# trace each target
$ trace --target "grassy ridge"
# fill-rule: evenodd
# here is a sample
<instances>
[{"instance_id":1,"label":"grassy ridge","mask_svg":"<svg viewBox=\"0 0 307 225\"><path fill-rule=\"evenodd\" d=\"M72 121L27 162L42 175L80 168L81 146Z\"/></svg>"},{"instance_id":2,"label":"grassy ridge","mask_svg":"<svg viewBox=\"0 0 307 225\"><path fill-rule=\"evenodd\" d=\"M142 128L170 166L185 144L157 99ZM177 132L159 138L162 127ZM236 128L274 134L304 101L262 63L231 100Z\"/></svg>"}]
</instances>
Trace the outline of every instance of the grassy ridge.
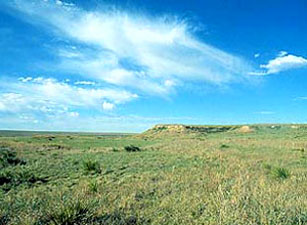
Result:
<instances>
[{"instance_id":1,"label":"grassy ridge","mask_svg":"<svg viewBox=\"0 0 307 225\"><path fill-rule=\"evenodd\" d=\"M199 134L159 135L156 139L151 133L150 137L140 135L119 137L88 135L67 135L63 134L8 137L0 137L1 152L8 151L17 153L9 156L2 154L0 178L0 224L158 224L307 224L307 128L293 129L288 126L275 128L264 126L256 128L252 133L224 132ZM127 151L126 146L138 146L140 151Z\"/></svg>"}]
</instances>

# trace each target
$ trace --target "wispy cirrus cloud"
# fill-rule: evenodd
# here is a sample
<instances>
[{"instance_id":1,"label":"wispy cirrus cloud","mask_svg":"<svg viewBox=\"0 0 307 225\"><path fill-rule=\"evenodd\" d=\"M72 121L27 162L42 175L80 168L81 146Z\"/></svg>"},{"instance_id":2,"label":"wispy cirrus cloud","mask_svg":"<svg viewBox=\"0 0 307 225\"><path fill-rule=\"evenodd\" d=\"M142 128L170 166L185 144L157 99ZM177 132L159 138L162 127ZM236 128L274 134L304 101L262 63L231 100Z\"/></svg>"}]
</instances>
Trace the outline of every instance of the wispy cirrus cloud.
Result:
<instances>
[{"instance_id":1,"label":"wispy cirrus cloud","mask_svg":"<svg viewBox=\"0 0 307 225\"><path fill-rule=\"evenodd\" d=\"M266 64L264 64L260 65L260 68L265 70L262 71L254 72L249 73L252 75L267 75L274 74L288 70L298 68L306 67L307 65L307 58L301 57L303 56L298 56L290 54L284 51L281 51L276 58L271 60Z\"/></svg>"},{"instance_id":2,"label":"wispy cirrus cloud","mask_svg":"<svg viewBox=\"0 0 307 225\"><path fill-rule=\"evenodd\" d=\"M294 100L307 100L307 96L302 96L294 98Z\"/></svg>"},{"instance_id":3,"label":"wispy cirrus cloud","mask_svg":"<svg viewBox=\"0 0 307 225\"><path fill-rule=\"evenodd\" d=\"M180 83L192 81L197 81L220 85L244 80L251 67L245 60L209 45L195 37L191 31L194 26L173 16L164 16L159 18L140 13L136 14L117 10L86 11L63 1L27 1L15 0L7 4L22 14L30 23L34 23L53 31L54 35L69 40L78 47L55 50L61 60L60 69L71 72L78 73L86 77L118 86L132 88L149 94L166 95ZM90 52L84 46L91 48ZM82 42L82 47L78 46Z\"/></svg>"}]
</instances>

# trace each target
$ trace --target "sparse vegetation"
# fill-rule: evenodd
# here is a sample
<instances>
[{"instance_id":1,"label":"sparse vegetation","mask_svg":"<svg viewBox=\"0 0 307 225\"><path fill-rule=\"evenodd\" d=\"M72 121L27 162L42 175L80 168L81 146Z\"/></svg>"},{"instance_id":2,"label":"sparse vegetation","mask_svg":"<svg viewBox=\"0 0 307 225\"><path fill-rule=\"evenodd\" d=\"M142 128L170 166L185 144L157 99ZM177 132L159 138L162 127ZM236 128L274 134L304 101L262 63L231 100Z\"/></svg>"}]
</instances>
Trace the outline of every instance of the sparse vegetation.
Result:
<instances>
[{"instance_id":1,"label":"sparse vegetation","mask_svg":"<svg viewBox=\"0 0 307 225\"><path fill-rule=\"evenodd\" d=\"M298 125L295 129L288 125L271 126L253 125L249 126L252 131L240 132L241 126L206 126L195 129L191 126L182 127L178 125L174 128L164 128L153 130L137 135L116 136L74 135L70 139L67 134L23 135L12 137L6 133L0 137L0 155L1 159L0 178L0 225L79 224L97 225L102 224L106 225L183 224L273 224L307 224L307 152L300 149L307 149L307 129L303 129L304 125Z\"/></svg>"}]
</instances>

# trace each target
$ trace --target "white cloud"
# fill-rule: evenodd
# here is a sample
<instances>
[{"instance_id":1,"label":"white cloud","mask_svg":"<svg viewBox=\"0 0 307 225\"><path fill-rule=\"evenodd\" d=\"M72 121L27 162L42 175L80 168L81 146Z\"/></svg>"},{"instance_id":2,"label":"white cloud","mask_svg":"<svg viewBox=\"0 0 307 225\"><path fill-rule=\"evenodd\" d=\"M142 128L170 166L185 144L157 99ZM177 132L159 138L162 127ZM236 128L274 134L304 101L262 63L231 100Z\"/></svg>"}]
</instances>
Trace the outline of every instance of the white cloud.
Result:
<instances>
[{"instance_id":1,"label":"white cloud","mask_svg":"<svg viewBox=\"0 0 307 225\"><path fill-rule=\"evenodd\" d=\"M59 5L63 5L62 1L58 0L56 0L56 4Z\"/></svg>"},{"instance_id":2,"label":"white cloud","mask_svg":"<svg viewBox=\"0 0 307 225\"><path fill-rule=\"evenodd\" d=\"M73 3L69 3L59 0L57 0L55 1L56 5L61 6L74 6L74 4ZM47 2L46 0L44 1Z\"/></svg>"},{"instance_id":3,"label":"white cloud","mask_svg":"<svg viewBox=\"0 0 307 225\"><path fill-rule=\"evenodd\" d=\"M254 54L254 58L258 58L260 55L261 54L258 53Z\"/></svg>"},{"instance_id":4,"label":"white cloud","mask_svg":"<svg viewBox=\"0 0 307 225\"><path fill-rule=\"evenodd\" d=\"M77 112L71 112L70 111L69 116L74 117L79 117L79 113Z\"/></svg>"},{"instance_id":5,"label":"white cloud","mask_svg":"<svg viewBox=\"0 0 307 225\"><path fill-rule=\"evenodd\" d=\"M256 112L257 114L268 115L275 114L275 112L269 111L259 111L261 112Z\"/></svg>"},{"instance_id":6,"label":"white cloud","mask_svg":"<svg viewBox=\"0 0 307 225\"><path fill-rule=\"evenodd\" d=\"M60 68L67 71L81 74L87 78L105 82L119 86L131 87L151 94L166 95L174 86L164 85L164 80L177 80L187 82L205 82L218 85L233 82L237 82L245 79L248 71L252 71L249 63L238 57L215 48L196 38L191 32L194 27L190 24L170 16L159 18L150 17L143 14L138 15L120 11L85 11L74 6L62 6L63 2L55 4L49 2L41 3L32 1L28 2L15 0L14 8L19 10L25 14L30 22L35 22L53 29L55 34L85 46L95 47L90 51L84 48L78 48L78 52L65 50L56 51L62 61Z\"/></svg>"},{"instance_id":7,"label":"white cloud","mask_svg":"<svg viewBox=\"0 0 307 225\"><path fill-rule=\"evenodd\" d=\"M73 84L77 85L95 85L96 83L92 81L78 81Z\"/></svg>"},{"instance_id":8,"label":"white cloud","mask_svg":"<svg viewBox=\"0 0 307 225\"><path fill-rule=\"evenodd\" d=\"M82 54L73 49L74 50L60 49L58 51L58 55L64 58L78 58L82 57Z\"/></svg>"},{"instance_id":9,"label":"white cloud","mask_svg":"<svg viewBox=\"0 0 307 225\"><path fill-rule=\"evenodd\" d=\"M102 108L105 110L113 110L115 106L114 104L104 101L102 105Z\"/></svg>"},{"instance_id":10,"label":"white cloud","mask_svg":"<svg viewBox=\"0 0 307 225\"><path fill-rule=\"evenodd\" d=\"M25 77L21 77L18 79L22 82L27 82L32 80L32 77L27 77L23 78Z\"/></svg>"},{"instance_id":11,"label":"white cloud","mask_svg":"<svg viewBox=\"0 0 307 225\"><path fill-rule=\"evenodd\" d=\"M266 64L260 65L260 68L265 69L264 71L260 71L252 72L248 73L251 75L265 75L274 74L291 69L299 68L307 66L307 59L301 56L297 56L289 54L285 51L281 51L276 58L271 60Z\"/></svg>"},{"instance_id":12,"label":"white cloud","mask_svg":"<svg viewBox=\"0 0 307 225\"><path fill-rule=\"evenodd\" d=\"M259 67L267 69L267 74L271 74L276 73L287 70L289 69L302 67L307 65L307 59L304 58L300 56L290 55L282 55L284 56L280 56L274 59L269 61L268 64L264 65L262 65Z\"/></svg>"},{"instance_id":13,"label":"white cloud","mask_svg":"<svg viewBox=\"0 0 307 225\"><path fill-rule=\"evenodd\" d=\"M168 87L172 87L176 85L176 82L173 80L165 80L164 83L165 86Z\"/></svg>"},{"instance_id":14,"label":"white cloud","mask_svg":"<svg viewBox=\"0 0 307 225\"><path fill-rule=\"evenodd\" d=\"M122 104L132 100L138 97L137 95L124 90L104 88L106 89L90 88L82 88L77 86L73 86L63 82L60 82L54 79L40 77L38 78L34 78L28 82L1 81L0 89L5 90L5 92L0 93L0 111L14 113L39 112L42 114L65 114L76 117L78 114L74 111L70 111L73 109L84 109L99 110L102 103L108 101L114 105L118 104Z\"/></svg>"},{"instance_id":15,"label":"white cloud","mask_svg":"<svg viewBox=\"0 0 307 225\"><path fill-rule=\"evenodd\" d=\"M6 111L7 109L6 110L6 105L4 103L0 102L0 111Z\"/></svg>"},{"instance_id":16,"label":"white cloud","mask_svg":"<svg viewBox=\"0 0 307 225\"><path fill-rule=\"evenodd\" d=\"M285 51L280 51L278 55L278 57L282 57L287 55L289 53Z\"/></svg>"},{"instance_id":17,"label":"white cloud","mask_svg":"<svg viewBox=\"0 0 307 225\"><path fill-rule=\"evenodd\" d=\"M298 97L293 100L307 100L307 96L300 96L302 97ZM1 109L1 105L0 107Z\"/></svg>"}]
</instances>

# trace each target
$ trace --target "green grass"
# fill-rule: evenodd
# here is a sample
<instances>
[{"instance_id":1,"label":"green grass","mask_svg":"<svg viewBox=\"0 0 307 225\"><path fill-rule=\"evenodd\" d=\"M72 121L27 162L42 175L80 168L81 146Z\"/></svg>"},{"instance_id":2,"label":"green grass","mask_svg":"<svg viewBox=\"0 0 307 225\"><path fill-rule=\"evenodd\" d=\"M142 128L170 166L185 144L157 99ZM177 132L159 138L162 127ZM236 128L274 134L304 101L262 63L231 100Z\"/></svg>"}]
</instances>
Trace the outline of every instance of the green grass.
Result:
<instances>
[{"instance_id":1,"label":"green grass","mask_svg":"<svg viewBox=\"0 0 307 225\"><path fill-rule=\"evenodd\" d=\"M11 136L7 134L0 138L0 224L114 224L130 225L137 224L280 224L307 224L307 130L304 126L294 130L284 124L273 128L269 126L253 126L254 132L244 134L232 131L199 134L161 135L156 138L139 135L116 136L65 134L49 134L17 135ZM124 148L128 146L138 147L142 150L130 152Z\"/></svg>"}]
</instances>

